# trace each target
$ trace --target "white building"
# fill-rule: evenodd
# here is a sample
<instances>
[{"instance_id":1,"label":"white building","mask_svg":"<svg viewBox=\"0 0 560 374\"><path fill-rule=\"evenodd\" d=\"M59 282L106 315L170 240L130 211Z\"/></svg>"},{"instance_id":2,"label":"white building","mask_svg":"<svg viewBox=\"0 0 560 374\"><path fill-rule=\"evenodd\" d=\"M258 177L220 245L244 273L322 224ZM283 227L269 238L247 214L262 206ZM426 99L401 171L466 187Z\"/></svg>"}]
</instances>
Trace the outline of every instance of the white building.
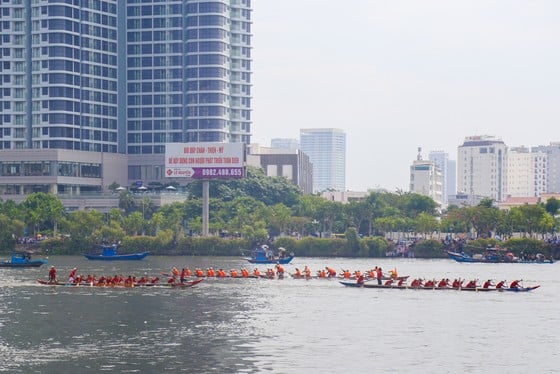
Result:
<instances>
[{"instance_id":1,"label":"white building","mask_svg":"<svg viewBox=\"0 0 560 374\"><path fill-rule=\"evenodd\" d=\"M560 142L552 142L546 146L542 146L532 147L531 150L533 152L539 152L546 153L547 157L547 193L560 193Z\"/></svg>"},{"instance_id":2,"label":"white building","mask_svg":"<svg viewBox=\"0 0 560 374\"><path fill-rule=\"evenodd\" d=\"M422 160L421 152L421 148L419 148L419 153L417 158L410 167L410 191L419 194L432 198L439 206L443 206L442 184L442 175L441 170L437 164L433 161L427 160Z\"/></svg>"},{"instance_id":3,"label":"white building","mask_svg":"<svg viewBox=\"0 0 560 374\"><path fill-rule=\"evenodd\" d=\"M342 129L330 128L300 129L300 144L301 150L309 156L310 161L313 165L314 178L313 181L313 192L319 192L327 190L345 191L346 149L346 135Z\"/></svg>"},{"instance_id":4,"label":"white building","mask_svg":"<svg viewBox=\"0 0 560 374\"><path fill-rule=\"evenodd\" d=\"M543 193L547 192L547 154L539 151L533 152L528 148L523 146L509 149L507 154L505 187L506 195L510 197L538 197Z\"/></svg>"},{"instance_id":5,"label":"white building","mask_svg":"<svg viewBox=\"0 0 560 374\"><path fill-rule=\"evenodd\" d=\"M434 162L436 166L438 166L441 172L442 178L442 205L445 206L448 204L448 196L455 194L456 190L456 184L455 179L456 175L455 170L456 163L452 160L449 160L449 154L443 151L431 151L429 154L428 159Z\"/></svg>"},{"instance_id":6,"label":"white building","mask_svg":"<svg viewBox=\"0 0 560 374\"><path fill-rule=\"evenodd\" d=\"M507 152L507 148L505 144L501 139L491 136L474 136L466 137L463 144L458 147L457 168L457 191L470 195L479 195L491 198L498 202L504 200L505 178L505 159Z\"/></svg>"}]
</instances>

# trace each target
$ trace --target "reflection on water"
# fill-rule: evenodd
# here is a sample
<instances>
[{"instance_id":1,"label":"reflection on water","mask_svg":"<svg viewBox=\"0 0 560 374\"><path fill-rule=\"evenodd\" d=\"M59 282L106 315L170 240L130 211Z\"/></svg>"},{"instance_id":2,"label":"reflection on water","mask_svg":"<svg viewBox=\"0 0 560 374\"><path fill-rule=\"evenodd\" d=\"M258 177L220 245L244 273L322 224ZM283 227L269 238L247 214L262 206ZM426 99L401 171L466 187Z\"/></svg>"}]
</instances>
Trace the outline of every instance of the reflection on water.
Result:
<instances>
[{"instance_id":1,"label":"reflection on water","mask_svg":"<svg viewBox=\"0 0 560 374\"><path fill-rule=\"evenodd\" d=\"M448 292L359 289L344 288L334 280L206 280L195 288L183 290L138 288L132 289L108 289L39 286L34 279L46 277L47 269L1 270L0 305L0 353L3 359L0 371L14 373L48 373L77 371L81 373L120 372L158 373L169 370L185 372L260 372L289 373L349 370L391 370L399 372L553 372L560 361L557 307L560 282L556 278L555 265L473 264L457 264L449 260L425 261L384 259L376 261L387 269L398 266L400 273L418 276L509 279L524 277L526 284L542 284L541 289L529 294ZM168 271L173 266L240 268L246 264L235 258L210 258L152 257L141 262L99 264L76 257L50 258L62 275L76 264L83 273L157 274ZM338 269L347 268L364 270L372 267L372 261L344 259L300 259L289 267L309 265L315 270L330 264Z\"/></svg>"}]
</instances>

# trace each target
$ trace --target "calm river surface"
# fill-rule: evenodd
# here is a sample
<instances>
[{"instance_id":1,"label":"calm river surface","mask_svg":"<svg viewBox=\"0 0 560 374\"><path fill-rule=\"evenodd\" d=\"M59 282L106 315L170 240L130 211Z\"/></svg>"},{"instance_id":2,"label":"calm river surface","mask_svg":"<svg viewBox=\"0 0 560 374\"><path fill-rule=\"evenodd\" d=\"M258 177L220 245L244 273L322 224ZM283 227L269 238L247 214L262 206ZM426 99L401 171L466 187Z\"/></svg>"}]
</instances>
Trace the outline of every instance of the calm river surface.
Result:
<instances>
[{"instance_id":1,"label":"calm river surface","mask_svg":"<svg viewBox=\"0 0 560 374\"><path fill-rule=\"evenodd\" d=\"M541 288L529 293L387 290L346 288L334 280L275 280L253 279L206 280L194 288L183 290L157 289L115 289L39 286L36 278L46 278L50 265L56 266L62 279L75 265L81 273L155 275L175 267L253 268L242 259L218 257L150 257L138 262L98 262L75 256L50 256L49 265L36 269L0 269L0 372L19 373L162 373L167 371L197 373L340 373L361 372L430 373L560 373L560 264L459 264L451 260L355 259L296 258L287 268L289 272L307 265L314 271L328 265L337 269L366 270L378 265L386 271L396 266L400 275L429 278L523 279L526 286L540 284Z\"/></svg>"}]
</instances>

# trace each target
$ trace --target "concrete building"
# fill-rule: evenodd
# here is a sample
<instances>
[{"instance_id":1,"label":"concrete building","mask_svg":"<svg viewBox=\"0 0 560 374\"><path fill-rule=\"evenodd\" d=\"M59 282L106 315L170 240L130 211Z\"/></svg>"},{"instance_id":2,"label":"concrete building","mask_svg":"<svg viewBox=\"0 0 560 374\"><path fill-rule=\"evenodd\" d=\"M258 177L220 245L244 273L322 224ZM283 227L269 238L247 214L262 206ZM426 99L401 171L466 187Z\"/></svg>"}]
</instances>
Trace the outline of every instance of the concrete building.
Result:
<instances>
[{"instance_id":1,"label":"concrete building","mask_svg":"<svg viewBox=\"0 0 560 374\"><path fill-rule=\"evenodd\" d=\"M491 198L500 203L504 198L506 163L505 159L507 151L505 143L500 139L490 136L471 136L465 138L463 144L458 147L457 166L457 189L459 193L473 196L478 195Z\"/></svg>"},{"instance_id":2,"label":"concrete building","mask_svg":"<svg viewBox=\"0 0 560 374\"><path fill-rule=\"evenodd\" d=\"M271 148L288 149L300 149L300 144L298 139L290 138L272 138L271 141Z\"/></svg>"},{"instance_id":3,"label":"concrete building","mask_svg":"<svg viewBox=\"0 0 560 374\"><path fill-rule=\"evenodd\" d=\"M35 156L13 150L63 150L67 152L37 153L47 157L41 166L31 166L42 174L34 176L33 184L53 192L100 193L113 181L128 186L137 180L166 183L163 173L165 144L176 142L251 142L251 0L225 1L221 0L195 1L160 0L126 1L103 0L81 1L50 0L46 1L0 1L0 160L5 160L1 170L16 170L18 162L24 174L35 161ZM89 158L98 176L78 179L61 179L62 165L69 160L80 162ZM8 193L24 193L34 189L21 179L2 179L0 189ZM80 164L79 171L86 174L86 167Z\"/></svg>"},{"instance_id":4,"label":"concrete building","mask_svg":"<svg viewBox=\"0 0 560 374\"><path fill-rule=\"evenodd\" d=\"M449 156L446 152L442 151L431 151L429 154L428 159L434 162L435 165L440 169L442 178L442 186L441 190L442 200L442 206L446 206L448 201L448 196L451 194L455 194L456 190L456 186L455 177L456 177L455 168L456 163L452 160L449 160Z\"/></svg>"},{"instance_id":5,"label":"concrete building","mask_svg":"<svg viewBox=\"0 0 560 374\"><path fill-rule=\"evenodd\" d=\"M547 154L547 185L546 189L547 193L560 193L560 142L551 142L550 144L545 146L541 146L531 147L531 152L539 152Z\"/></svg>"},{"instance_id":6,"label":"concrete building","mask_svg":"<svg viewBox=\"0 0 560 374\"><path fill-rule=\"evenodd\" d=\"M346 163L346 135L343 130L332 128L310 128L300 130L300 146L302 151L308 155L310 160L313 165L313 192L322 192L328 190L345 191Z\"/></svg>"},{"instance_id":7,"label":"concrete building","mask_svg":"<svg viewBox=\"0 0 560 374\"><path fill-rule=\"evenodd\" d=\"M448 196L448 206L467 207L477 206L481 202L484 197L479 195L472 195L461 193L456 194Z\"/></svg>"},{"instance_id":8,"label":"concrete building","mask_svg":"<svg viewBox=\"0 0 560 374\"><path fill-rule=\"evenodd\" d=\"M285 177L300 188L304 194L311 194L313 191L313 166L309 160L309 156L298 149L287 149L262 147L257 144L250 144L250 154L247 155L247 161L248 165L262 168L267 176L275 177L280 176Z\"/></svg>"},{"instance_id":9,"label":"concrete building","mask_svg":"<svg viewBox=\"0 0 560 374\"><path fill-rule=\"evenodd\" d=\"M515 147L508 149L506 160L506 178L505 189L507 197L537 197L547 192L547 181L548 167L547 162L548 158L546 153L538 151L533 153L528 147Z\"/></svg>"},{"instance_id":10,"label":"concrete building","mask_svg":"<svg viewBox=\"0 0 560 374\"><path fill-rule=\"evenodd\" d=\"M371 193L371 191L325 191L320 195L324 198L330 201L337 202L346 203L364 201Z\"/></svg>"},{"instance_id":11,"label":"concrete building","mask_svg":"<svg viewBox=\"0 0 560 374\"><path fill-rule=\"evenodd\" d=\"M442 190L443 182L442 173L440 168L435 161L427 160L422 160L421 148L418 148L418 152L417 160L414 161L410 168L410 191L422 195L430 197L441 207L443 206L443 199Z\"/></svg>"}]
</instances>

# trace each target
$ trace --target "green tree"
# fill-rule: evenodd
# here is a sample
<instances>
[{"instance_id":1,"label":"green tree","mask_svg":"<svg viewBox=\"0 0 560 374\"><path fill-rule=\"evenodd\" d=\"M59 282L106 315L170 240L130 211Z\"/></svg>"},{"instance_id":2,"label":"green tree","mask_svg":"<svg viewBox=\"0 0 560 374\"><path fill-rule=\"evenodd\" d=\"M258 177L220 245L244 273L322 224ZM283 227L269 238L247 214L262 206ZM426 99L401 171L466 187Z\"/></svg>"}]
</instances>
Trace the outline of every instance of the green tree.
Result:
<instances>
[{"instance_id":1,"label":"green tree","mask_svg":"<svg viewBox=\"0 0 560 374\"><path fill-rule=\"evenodd\" d=\"M123 219L123 228L127 234L135 236L142 232L143 227L145 222L140 212L133 212Z\"/></svg>"},{"instance_id":2,"label":"green tree","mask_svg":"<svg viewBox=\"0 0 560 374\"><path fill-rule=\"evenodd\" d=\"M545 208L546 212L553 216L555 216L560 208L560 200L559 200L554 197L550 197L546 202L545 204Z\"/></svg>"},{"instance_id":3,"label":"green tree","mask_svg":"<svg viewBox=\"0 0 560 374\"><path fill-rule=\"evenodd\" d=\"M35 234L42 229L53 230L54 235L56 236L58 223L64 215L64 207L61 201L54 195L41 192L30 194L22 203L25 213L25 220L27 224L32 226Z\"/></svg>"},{"instance_id":4,"label":"green tree","mask_svg":"<svg viewBox=\"0 0 560 374\"><path fill-rule=\"evenodd\" d=\"M127 215L133 212L136 208L136 203L133 194L129 191L122 191L119 195L119 208L123 210Z\"/></svg>"}]
</instances>

